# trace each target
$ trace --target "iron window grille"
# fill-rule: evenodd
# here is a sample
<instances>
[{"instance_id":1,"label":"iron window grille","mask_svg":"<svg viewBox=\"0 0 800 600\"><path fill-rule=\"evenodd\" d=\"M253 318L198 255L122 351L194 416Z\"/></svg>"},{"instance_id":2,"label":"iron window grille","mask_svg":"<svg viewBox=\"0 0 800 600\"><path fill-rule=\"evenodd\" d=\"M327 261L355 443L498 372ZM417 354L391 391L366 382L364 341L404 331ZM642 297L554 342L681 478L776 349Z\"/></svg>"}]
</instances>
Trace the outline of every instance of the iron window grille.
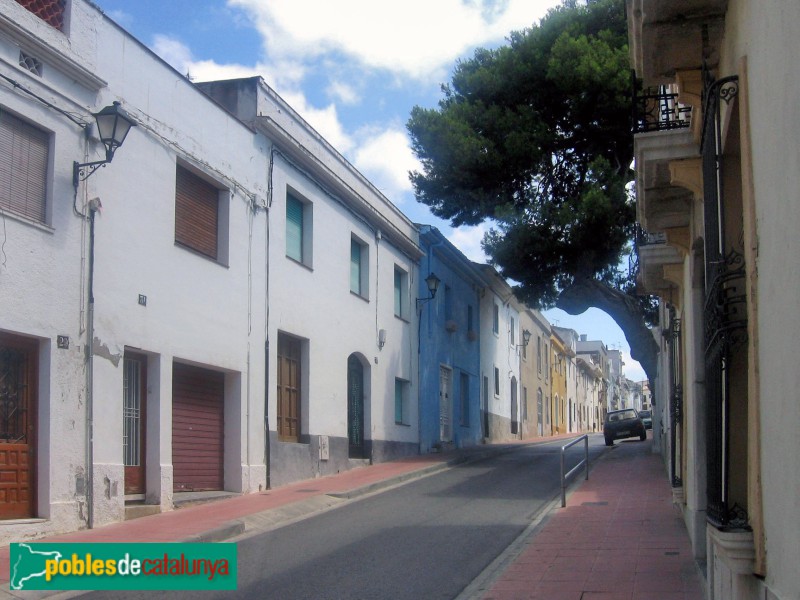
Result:
<instances>
[{"instance_id":1,"label":"iron window grille","mask_svg":"<svg viewBox=\"0 0 800 600\"><path fill-rule=\"evenodd\" d=\"M725 242L725 192L723 188L722 103L729 105L738 93L738 76L730 76L714 81L705 71L704 116L701 141L704 193L705 260L704 353L707 414L706 419L707 447L707 517L710 524L721 530L749 529L747 511L730 500L730 456L731 360L747 339L746 326L745 263L743 255Z\"/></svg>"}]
</instances>

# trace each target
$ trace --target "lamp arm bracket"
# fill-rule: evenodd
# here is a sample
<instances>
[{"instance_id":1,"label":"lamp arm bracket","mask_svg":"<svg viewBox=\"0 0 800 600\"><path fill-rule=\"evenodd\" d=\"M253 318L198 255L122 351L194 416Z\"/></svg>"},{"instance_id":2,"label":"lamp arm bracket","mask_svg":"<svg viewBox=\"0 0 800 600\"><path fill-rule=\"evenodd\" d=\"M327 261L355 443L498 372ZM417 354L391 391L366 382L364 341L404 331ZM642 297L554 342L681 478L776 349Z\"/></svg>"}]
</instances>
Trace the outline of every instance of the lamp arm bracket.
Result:
<instances>
[{"instance_id":1,"label":"lamp arm bracket","mask_svg":"<svg viewBox=\"0 0 800 600\"><path fill-rule=\"evenodd\" d=\"M108 159L84 163L73 162L73 184L76 189L80 181L85 181L90 176L99 168L111 162Z\"/></svg>"}]
</instances>

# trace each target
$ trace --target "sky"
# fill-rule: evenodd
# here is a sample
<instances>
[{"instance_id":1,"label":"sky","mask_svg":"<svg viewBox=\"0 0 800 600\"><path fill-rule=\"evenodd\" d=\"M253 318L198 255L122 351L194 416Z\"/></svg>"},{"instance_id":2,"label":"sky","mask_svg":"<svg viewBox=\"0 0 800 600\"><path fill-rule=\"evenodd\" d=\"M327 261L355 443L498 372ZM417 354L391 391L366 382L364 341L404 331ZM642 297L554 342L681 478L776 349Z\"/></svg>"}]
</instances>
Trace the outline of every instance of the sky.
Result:
<instances>
[{"instance_id":1,"label":"sky","mask_svg":"<svg viewBox=\"0 0 800 600\"><path fill-rule=\"evenodd\" d=\"M412 152L405 125L414 106L435 107L458 59L469 59L478 47L491 48L505 44L509 32L534 26L559 0L406 0L400 3L383 0L136 0L94 0L107 15L180 72L196 82L259 75L343 155L414 222L434 225L471 260L487 261L480 244L488 225L454 229L415 200L407 172L421 169ZM621 329L604 313L593 308L576 318L556 309L544 312L551 323L570 328L623 352L626 376L637 381L645 378L642 368L629 357L629 348Z\"/></svg>"}]
</instances>

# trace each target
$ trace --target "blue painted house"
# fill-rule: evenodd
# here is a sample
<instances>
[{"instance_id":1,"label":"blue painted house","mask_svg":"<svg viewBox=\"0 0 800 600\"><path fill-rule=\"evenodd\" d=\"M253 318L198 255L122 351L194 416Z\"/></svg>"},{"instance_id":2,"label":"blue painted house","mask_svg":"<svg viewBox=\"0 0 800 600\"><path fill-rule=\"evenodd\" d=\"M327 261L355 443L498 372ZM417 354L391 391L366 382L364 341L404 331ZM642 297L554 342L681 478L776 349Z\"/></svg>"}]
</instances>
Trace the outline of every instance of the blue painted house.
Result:
<instances>
[{"instance_id":1,"label":"blue painted house","mask_svg":"<svg viewBox=\"0 0 800 600\"><path fill-rule=\"evenodd\" d=\"M419 225L421 247L424 255L421 261L418 289L417 313L419 318L419 410L420 452L425 453L455 447L464 447L480 443L483 437L480 419L480 354L479 323L480 294L483 286L480 274L473 264L433 226Z\"/></svg>"}]
</instances>

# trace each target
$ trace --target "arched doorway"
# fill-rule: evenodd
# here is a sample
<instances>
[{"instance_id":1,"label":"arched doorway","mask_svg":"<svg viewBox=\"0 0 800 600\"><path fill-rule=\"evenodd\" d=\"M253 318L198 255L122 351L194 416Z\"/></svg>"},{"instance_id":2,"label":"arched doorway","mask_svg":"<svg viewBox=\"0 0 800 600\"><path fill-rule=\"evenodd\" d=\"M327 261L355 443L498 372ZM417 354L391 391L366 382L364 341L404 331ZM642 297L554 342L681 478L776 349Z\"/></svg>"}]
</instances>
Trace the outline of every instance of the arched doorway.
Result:
<instances>
[{"instance_id":1,"label":"arched doorway","mask_svg":"<svg viewBox=\"0 0 800 600\"><path fill-rule=\"evenodd\" d=\"M364 451L365 447L364 440L364 366L355 354L351 354L348 358L347 392L348 402L347 406L348 422L347 426L348 436L349 458L364 458Z\"/></svg>"}]
</instances>

